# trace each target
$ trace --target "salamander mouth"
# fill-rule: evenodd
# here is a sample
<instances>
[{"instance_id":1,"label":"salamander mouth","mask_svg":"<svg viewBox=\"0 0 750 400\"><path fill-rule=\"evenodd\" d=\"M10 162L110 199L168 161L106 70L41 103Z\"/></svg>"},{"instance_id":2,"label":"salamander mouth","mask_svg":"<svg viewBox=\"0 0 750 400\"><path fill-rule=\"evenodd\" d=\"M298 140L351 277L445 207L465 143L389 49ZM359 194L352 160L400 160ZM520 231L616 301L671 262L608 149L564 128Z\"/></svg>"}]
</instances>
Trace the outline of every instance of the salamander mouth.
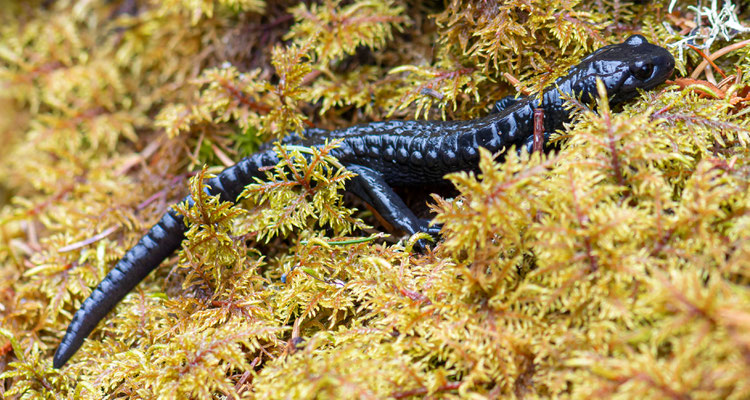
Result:
<instances>
[{"instance_id":1,"label":"salamander mouth","mask_svg":"<svg viewBox=\"0 0 750 400\"><path fill-rule=\"evenodd\" d=\"M635 97L638 93L639 86L634 84L632 75L623 72L611 87L608 87L609 101L610 105L614 106L615 105L629 100Z\"/></svg>"}]
</instances>

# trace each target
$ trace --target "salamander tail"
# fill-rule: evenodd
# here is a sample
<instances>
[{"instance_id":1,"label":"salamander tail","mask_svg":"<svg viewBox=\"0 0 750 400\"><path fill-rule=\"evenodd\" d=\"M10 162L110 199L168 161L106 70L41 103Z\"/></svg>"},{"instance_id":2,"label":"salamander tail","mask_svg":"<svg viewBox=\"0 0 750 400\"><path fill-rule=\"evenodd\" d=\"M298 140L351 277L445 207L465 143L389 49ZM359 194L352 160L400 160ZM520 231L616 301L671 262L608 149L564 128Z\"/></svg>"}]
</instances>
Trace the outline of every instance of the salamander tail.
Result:
<instances>
[{"instance_id":1,"label":"salamander tail","mask_svg":"<svg viewBox=\"0 0 750 400\"><path fill-rule=\"evenodd\" d=\"M171 209L148 232L134 247L130 249L84 302L73 318L54 356L53 363L54 368L61 368L81 346L84 340L115 305L165 259L179 247L184 237L186 227L183 222L183 217ZM222 200L235 202L237 197L253 177L262 177L261 168L275 165L279 161L272 149L255 154L222 171L219 175L207 182L209 186L208 192L213 195L219 194ZM194 202L189 195L183 201Z\"/></svg>"},{"instance_id":2,"label":"salamander tail","mask_svg":"<svg viewBox=\"0 0 750 400\"><path fill-rule=\"evenodd\" d=\"M54 368L61 368L67 361L80 347L85 339L93 330L99 321L131 290L179 246L184 237L185 227L182 217L173 210L169 210L148 232L136 245L132 247L94 290L75 314L54 356L53 363ZM192 201L188 196L185 200Z\"/></svg>"}]
</instances>

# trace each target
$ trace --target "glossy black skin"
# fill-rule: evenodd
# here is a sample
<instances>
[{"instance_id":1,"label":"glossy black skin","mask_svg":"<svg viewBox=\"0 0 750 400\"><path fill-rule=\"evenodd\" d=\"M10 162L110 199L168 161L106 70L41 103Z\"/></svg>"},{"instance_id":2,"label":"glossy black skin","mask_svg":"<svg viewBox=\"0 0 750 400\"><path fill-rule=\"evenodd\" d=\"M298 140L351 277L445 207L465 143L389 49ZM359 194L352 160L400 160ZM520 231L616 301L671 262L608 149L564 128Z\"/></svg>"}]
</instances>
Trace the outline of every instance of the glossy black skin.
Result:
<instances>
[{"instance_id":1,"label":"glossy black skin","mask_svg":"<svg viewBox=\"0 0 750 400\"><path fill-rule=\"evenodd\" d=\"M506 98L498 102L493 113L485 117L467 121L395 121L375 122L332 131L315 129L305 132L305 140L294 134L284 143L315 147L321 147L326 139L341 138L344 142L331 153L351 171L359 174L348 183L347 189L368 203L396 228L408 234L423 232L437 235L439 228L429 226L428 221L417 218L391 187L395 185L419 186L442 182L445 174L458 171L476 170L478 162L478 147L483 147L496 154L512 146L531 150L533 143L533 113L535 108L543 108L545 135L560 129L571 118L560 95L574 96L589 104L597 96L595 79L600 77L606 86L611 106L637 96L637 89L648 90L664 82L674 69L674 59L665 49L648 43L641 35L629 37L624 43L604 47L588 56L544 92L541 98ZM59 369L74 354L102 318L151 271L180 246L186 229L181 216L171 209L115 266L77 311L54 357L53 366ZM209 181L209 193L233 202L253 177L263 177L259 168L276 165L278 159L273 150L269 148L244 159Z\"/></svg>"}]
</instances>

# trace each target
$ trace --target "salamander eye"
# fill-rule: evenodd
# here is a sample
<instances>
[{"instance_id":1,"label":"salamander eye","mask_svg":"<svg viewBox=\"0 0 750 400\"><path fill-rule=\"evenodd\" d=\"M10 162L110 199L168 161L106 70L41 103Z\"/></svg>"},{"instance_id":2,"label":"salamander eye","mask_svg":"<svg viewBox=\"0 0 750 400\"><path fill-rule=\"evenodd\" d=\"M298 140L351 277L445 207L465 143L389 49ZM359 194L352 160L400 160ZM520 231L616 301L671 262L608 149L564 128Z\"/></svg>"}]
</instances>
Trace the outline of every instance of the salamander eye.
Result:
<instances>
[{"instance_id":1,"label":"salamander eye","mask_svg":"<svg viewBox=\"0 0 750 400\"><path fill-rule=\"evenodd\" d=\"M630 65L630 71L636 79L643 81L651 77L654 68L653 64L646 62L642 62L640 61Z\"/></svg>"}]
</instances>

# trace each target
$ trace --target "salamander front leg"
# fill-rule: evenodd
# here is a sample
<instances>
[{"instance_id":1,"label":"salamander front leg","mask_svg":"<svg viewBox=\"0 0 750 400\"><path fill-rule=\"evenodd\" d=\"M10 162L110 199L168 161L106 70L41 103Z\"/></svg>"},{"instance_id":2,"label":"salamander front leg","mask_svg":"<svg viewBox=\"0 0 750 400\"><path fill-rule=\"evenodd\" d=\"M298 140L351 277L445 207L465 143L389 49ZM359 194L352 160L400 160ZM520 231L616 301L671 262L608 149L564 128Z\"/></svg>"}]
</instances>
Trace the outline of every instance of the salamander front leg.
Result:
<instances>
[{"instance_id":1,"label":"salamander front leg","mask_svg":"<svg viewBox=\"0 0 750 400\"><path fill-rule=\"evenodd\" d=\"M420 232L425 232L435 237L439 234L440 226L430 226L428 220L420 219L408 208L404 202L385 181L381 174L369 168L358 165L346 165L347 169L357 174L347 185L347 190L356 195L369 204L389 223L398 229L411 235ZM418 243L418 247L424 247L424 243Z\"/></svg>"}]
</instances>

